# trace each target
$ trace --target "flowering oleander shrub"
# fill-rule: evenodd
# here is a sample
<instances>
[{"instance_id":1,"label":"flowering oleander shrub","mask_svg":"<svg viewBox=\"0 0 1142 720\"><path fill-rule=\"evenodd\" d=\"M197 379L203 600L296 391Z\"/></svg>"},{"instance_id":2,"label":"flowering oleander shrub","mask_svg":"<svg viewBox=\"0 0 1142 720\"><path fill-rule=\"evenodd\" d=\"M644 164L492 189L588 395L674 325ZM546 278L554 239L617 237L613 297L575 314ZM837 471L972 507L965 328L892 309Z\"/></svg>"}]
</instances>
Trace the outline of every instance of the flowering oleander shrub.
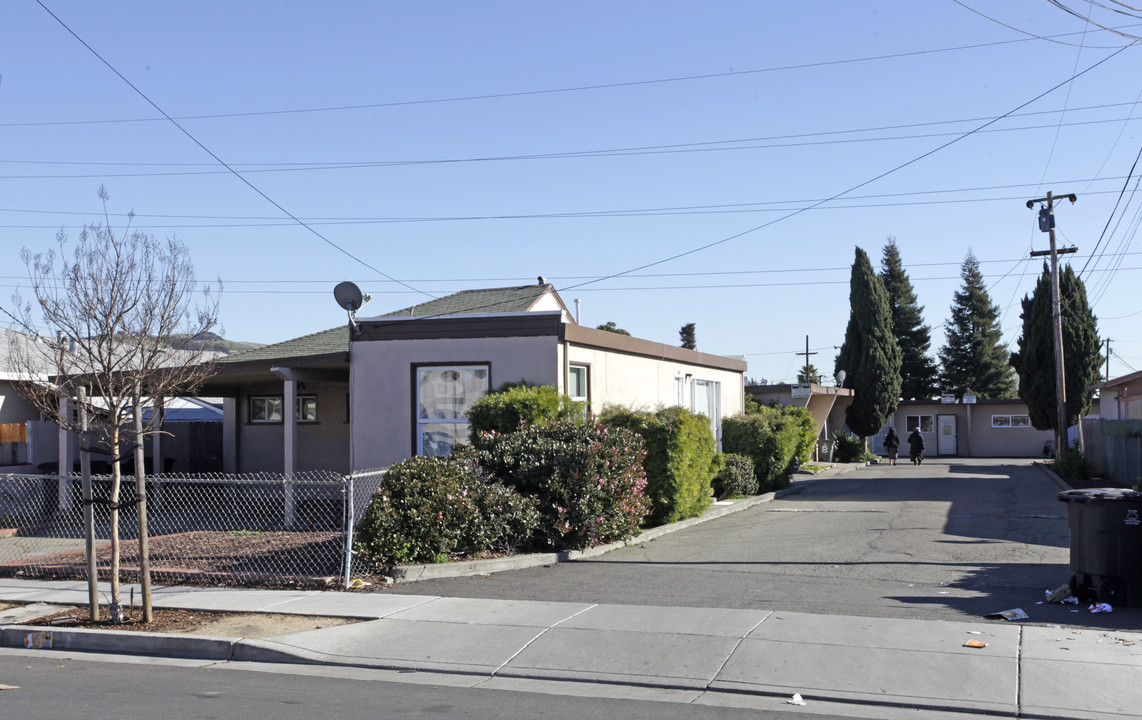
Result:
<instances>
[{"instance_id":1,"label":"flowering oleander shrub","mask_svg":"<svg viewBox=\"0 0 1142 720\"><path fill-rule=\"evenodd\" d=\"M638 435L625 429L605 427L594 420L583 422L560 421L550 425L526 427L511 433L484 432L474 442L480 466L493 477L523 494L535 499L541 522L533 537L535 545L543 549L578 549L632 537L651 508L645 493L646 479L642 464L645 454L644 443Z\"/></svg>"},{"instance_id":2,"label":"flowering oleander shrub","mask_svg":"<svg viewBox=\"0 0 1142 720\"><path fill-rule=\"evenodd\" d=\"M532 500L497 482L483 480L470 450L463 450L451 457L414 457L392 466L385 474L384 481L364 514L355 534L355 550L362 560L380 565L447 561L450 556L472 554L484 551L511 551L526 543L539 523L539 514Z\"/></svg>"}]
</instances>

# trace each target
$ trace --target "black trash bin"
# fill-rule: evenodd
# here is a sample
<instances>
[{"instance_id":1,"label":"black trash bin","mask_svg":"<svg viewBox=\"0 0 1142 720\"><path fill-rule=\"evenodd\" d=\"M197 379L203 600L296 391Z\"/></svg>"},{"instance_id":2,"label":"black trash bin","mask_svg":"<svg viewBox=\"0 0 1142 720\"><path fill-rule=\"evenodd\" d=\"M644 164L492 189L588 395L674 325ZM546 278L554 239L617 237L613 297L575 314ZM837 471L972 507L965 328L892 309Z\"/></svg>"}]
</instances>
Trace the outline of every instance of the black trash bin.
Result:
<instances>
[{"instance_id":1,"label":"black trash bin","mask_svg":"<svg viewBox=\"0 0 1142 720\"><path fill-rule=\"evenodd\" d=\"M1071 591L1076 596L1116 605L1142 607L1142 492L1117 488L1062 491L1057 497L1068 505L1068 523L1070 534L1070 568L1074 574L1071 580Z\"/></svg>"}]
</instances>

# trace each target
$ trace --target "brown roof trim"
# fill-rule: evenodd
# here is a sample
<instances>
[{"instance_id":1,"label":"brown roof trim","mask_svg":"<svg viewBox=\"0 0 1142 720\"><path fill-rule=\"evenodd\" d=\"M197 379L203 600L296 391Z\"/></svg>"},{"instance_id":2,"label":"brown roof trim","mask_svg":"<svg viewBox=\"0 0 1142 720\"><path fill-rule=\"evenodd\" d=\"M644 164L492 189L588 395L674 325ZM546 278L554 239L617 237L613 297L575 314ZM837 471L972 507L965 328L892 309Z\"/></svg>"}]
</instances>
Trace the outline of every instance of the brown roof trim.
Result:
<instances>
[{"instance_id":1,"label":"brown roof trim","mask_svg":"<svg viewBox=\"0 0 1142 720\"><path fill-rule=\"evenodd\" d=\"M705 353L606 331L573 324L562 324L560 339L573 344L597 348L627 354L672 361L734 372L746 372L748 364L743 360Z\"/></svg>"},{"instance_id":2,"label":"brown roof trim","mask_svg":"<svg viewBox=\"0 0 1142 720\"><path fill-rule=\"evenodd\" d=\"M1112 388L1134 382L1138 380L1142 380L1142 371L1138 371L1133 373L1122 376L1106 381L1088 386L1086 390L1099 390Z\"/></svg>"},{"instance_id":3,"label":"brown roof trim","mask_svg":"<svg viewBox=\"0 0 1142 720\"><path fill-rule=\"evenodd\" d=\"M748 394L776 394L790 392L796 384L784 383L768 384L747 385L744 390ZM828 386L812 383L811 388L812 395L832 395L840 397L854 396L856 392L852 389L833 386Z\"/></svg>"},{"instance_id":4,"label":"brown roof trim","mask_svg":"<svg viewBox=\"0 0 1142 720\"><path fill-rule=\"evenodd\" d=\"M562 324L560 311L531 312L516 313L433 317L425 318L377 318L360 321L361 332L353 338L353 342L436 339L520 337L558 336Z\"/></svg>"}]
</instances>

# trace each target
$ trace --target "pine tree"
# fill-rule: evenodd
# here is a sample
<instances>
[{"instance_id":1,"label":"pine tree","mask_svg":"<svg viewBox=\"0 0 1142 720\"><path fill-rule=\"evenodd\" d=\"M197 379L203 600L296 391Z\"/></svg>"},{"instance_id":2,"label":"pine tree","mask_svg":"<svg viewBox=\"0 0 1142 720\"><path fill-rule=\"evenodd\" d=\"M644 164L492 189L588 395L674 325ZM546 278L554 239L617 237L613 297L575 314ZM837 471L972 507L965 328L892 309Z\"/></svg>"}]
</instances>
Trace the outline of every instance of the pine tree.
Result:
<instances>
[{"instance_id":1,"label":"pine tree","mask_svg":"<svg viewBox=\"0 0 1142 720\"><path fill-rule=\"evenodd\" d=\"M696 350L696 327L695 323L687 323L681 327L679 334L680 336L680 346L687 349Z\"/></svg>"},{"instance_id":2,"label":"pine tree","mask_svg":"<svg viewBox=\"0 0 1142 720\"><path fill-rule=\"evenodd\" d=\"M961 267L962 289L955 293L950 317L946 325L946 341L939 354L943 370L941 379L944 391L961 395L970 390L981 398L1012 398L1015 393L1014 374L1009 364L1008 348L1002 342L1002 333L999 321L999 307L992 303L983 281L977 258L969 251Z\"/></svg>"},{"instance_id":3,"label":"pine tree","mask_svg":"<svg viewBox=\"0 0 1142 720\"><path fill-rule=\"evenodd\" d=\"M880 278L884 284L892 317L892 331L897 340L901 353L901 396L906 399L930 399L939 395L937 366L933 358L928 354L931 343L930 329L923 321L923 307L919 305L910 280L903 268L895 238L890 236L883 250Z\"/></svg>"},{"instance_id":4,"label":"pine tree","mask_svg":"<svg viewBox=\"0 0 1142 720\"><path fill-rule=\"evenodd\" d=\"M862 437L868 437L877 433L896 409L900 398L900 350L892 331L892 316L883 282L876 274L866 253L857 247L850 280L850 316L844 342L836 359L836 371L845 370L844 387L855 390L853 401L846 410L846 423L853 432Z\"/></svg>"},{"instance_id":5,"label":"pine tree","mask_svg":"<svg viewBox=\"0 0 1142 720\"><path fill-rule=\"evenodd\" d=\"M1010 363L1019 375L1019 396L1027 405L1032 426L1041 430L1055 430L1057 424L1057 406L1055 380L1055 364L1050 272L1045 262L1043 271L1032 294L1022 299L1023 328L1018 351L1012 354ZM1099 381L1102 358L1096 319L1089 306L1084 285L1068 264L1060 273L1060 303L1063 332L1064 378L1068 427L1088 413L1093 393L1086 388Z\"/></svg>"}]
</instances>

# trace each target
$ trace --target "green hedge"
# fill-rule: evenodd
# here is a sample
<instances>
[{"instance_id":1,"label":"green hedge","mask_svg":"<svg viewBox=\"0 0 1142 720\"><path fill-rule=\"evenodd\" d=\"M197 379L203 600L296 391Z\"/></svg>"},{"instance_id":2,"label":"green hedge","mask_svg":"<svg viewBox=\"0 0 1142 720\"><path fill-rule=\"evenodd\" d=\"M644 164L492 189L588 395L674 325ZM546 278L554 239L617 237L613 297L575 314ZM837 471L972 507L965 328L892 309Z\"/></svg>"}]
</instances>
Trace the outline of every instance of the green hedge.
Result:
<instances>
[{"instance_id":1,"label":"green hedge","mask_svg":"<svg viewBox=\"0 0 1142 720\"><path fill-rule=\"evenodd\" d=\"M758 492L767 492L788 487L790 477L800 464L810 459L815 436L814 425L810 414L805 409L782 406L762 406L757 413L739 415L723 420L723 448L725 452L745 455L753 461L758 482Z\"/></svg>"},{"instance_id":2,"label":"green hedge","mask_svg":"<svg viewBox=\"0 0 1142 720\"><path fill-rule=\"evenodd\" d=\"M679 407L665 407L653 413L608 404L599 417L607 427L625 428L638 434L646 443L646 458L644 462L647 479L646 493L652 503L651 520L656 523L667 523L701 515L713 502L712 480L720 468L721 459L708 418Z\"/></svg>"},{"instance_id":3,"label":"green hedge","mask_svg":"<svg viewBox=\"0 0 1142 720\"><path fill-rule=\"evenodd\" d=\"M353 547L360 560L376 565L388 565L447 561L449 556L471 554L486 550L511 551L527 542L541 520L534 501L499 483L482 481L469 448L463 448L467 455L458 454L451 457L412 457L387 469L381 487L373 497L356 530Z\"/></svg>"},{"instance_id":4,"label":"green hedge","mask_svg":"<svg viewBox=\"0 0 1142 720\"><path fill-rule=\"evenodd\" d=\"M548 425L558 421L574 421L584 416L584 404L573 400L569 396L559 394L553 386L532 386L525 383L507 383L495 391L483 396L469 409L470 439L473 443L481 432L511 433L531 425Z\"/></svg>"},{"instance_id":5,"label":"green hedge","mask_svg":"<svg viewBox=\"0 0 1142 720\"><path fill-rule=\"evenodd\" d=\"M715 477L712 483L716 497L723 499L728 497L753 495L758 493L758 483L753 462L748 456L731 453L724 453L723 458L723 467Z\"/></svg>"},{"instance_id":6,"label":"green hedge","mask_svg":"<svg viewBox=\"0 0 1142 720\"><path fill-rule=\"evenodd\" d=\"M476 437L473 442L481 466L495 478L525 495L534 497L542 519L534 537L540 547L556 550L579 549L628 538L637 533L651 503L644 493L646 478L642 463L645 453L644 442L635 433L619 428L608 428L593 420L576 422L562 421L543 426L530 426L511 433L486 432Z\"/></svg>"}]
</instances>

